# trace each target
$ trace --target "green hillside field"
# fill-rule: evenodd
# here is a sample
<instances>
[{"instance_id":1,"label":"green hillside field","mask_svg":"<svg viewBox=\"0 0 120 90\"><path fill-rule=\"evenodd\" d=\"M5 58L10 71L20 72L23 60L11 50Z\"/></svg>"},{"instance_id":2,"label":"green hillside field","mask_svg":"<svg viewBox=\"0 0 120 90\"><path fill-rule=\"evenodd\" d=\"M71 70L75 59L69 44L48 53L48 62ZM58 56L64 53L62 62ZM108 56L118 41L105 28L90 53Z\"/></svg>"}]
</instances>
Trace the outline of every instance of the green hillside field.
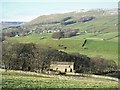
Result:
<instances>
[{"instance_id":1,"label":"green hillside field","mask_svg":"<svg viewBox=\"0 0 120 90\"><path fill-rule=\"evenodd\" d=\"M50 47L63 51L70 53L68 52L78 52L78 53L87 55L91 57L102 57L110 60L114 60L117 64L118 60L118 45L117 38L114 38L114 41L113 39L104 41L105 40L101 40L100 35L92 37L90 37L94 34L89 34L81 35L70 38L65 38L59 39L61 40L51 38L51 33L47 33L49 34L32 34L28 36L22 37L15 37L7 39L9 40L16 41L14 40L24 43L31 43L29 42L33 43L44 44L42 45ZM102 36L105 38L107 38L112 35L113 36L117 33L110 33ZM87 42L84 48L83 49L82 45L85 39L84 38L88 39L87 40ZM60 43L61 44L68 48L66 49L62 48L64 47L59 47ZM44 37L44 39L40 39L42 38Z\"/></svg>"},{"instance_id":2,"label":"green hillside field","mask_svg":"<svg viewBox=\"0 0 120 90\"><path fill-rule=\"evenodd\" d=\"M3 31L7 32L7 30L12 32L13 31L17 30L19 33L19 30L23 31L23 35L25 31L33 31L32 33L25 36L24 35L17 37L13 36L13 37L6 36L5 42L6 41L11 42L32 43L39 44L43 46L48 48L52 48L69 53L78 53L89 56L90 57L100 57L104 58L108 60L115 61L117 65L118 63L118 48L120 48L118 45L118 38L120 35L118 35L118 15L115 13L111 14L110 12L114 12L115 10L103 10L95 9L97 10L92 10L85 12L72 12L60 14L43 15L25 24L18 28L8 28ZM99 88L96 90L105 90L106 87L109 90L118 90L118 81L111 80L103 78L88 77L78 76L79 77L75 76L53 75L47 75L39 73L26 72L20 71L10 70L6 71L2 70L2 86L3 90L17 89L24 90L29 89L50 88L96 88L94 89ZM42 33L40 34L39 32L41 29L41 32L49 30L59 30L59 28L62 30L66 29L68 30L75 29L79 29L79 35L68 38L55 39L53 38L52 37L53 32L49 33ZM64 22L75 21L77 22L73 24L63 25L61 23L47 24L42 24L40 23L51 22L60 22L67 17L72 17L72 18ZM92 16L96 18L92 20L85 22L80 22L79 19L85 16ZM84 47L82 47L83 44L86 39L87 41ZM35 31L38 31L38 33L35 33Z\"/></svg>"},{"instance_id":3,"label":"green hillside field","mask_svg":"<svg viewBox=\"0 0 120 90\"><path fill-rule=\"evenodd\" d=\"M63 38L59 40L51 38L52 33L34 34L34 33L30 35L22 37L14 37L9 39L14 40L16 40L23 43L29 43L29 42L42 44L45 46L51 47L56 49L70 53L72 52L76 52L82 54L88 55L90 57L102 57L111 60L116 61L114 62L118 63L118 36L119 38L118 31L118 14L113 12L117 9L104 10L100 9L96 9L94 10L90 10L86 12L73 12L57 14L46 15L40 16L33 20L25 24L26 30L38 30L36 31L44 30L48 30L48 28L52 28L49 30L54 30L54 28L58 28L59 31L59 28L66 29L66 27L69 31L69 28L75 29L79 29L79 31L80 35L69 38ZM40 23L49 22L56 22L54 21L62 22L60 21L66 18L66 17L72 17L64 22L72 21L72 20L77 22L73 24L63 25L59 24L61 23L53 24L46 24L40 25ZM95 19L85 22L79 22L80 18L84 17L88 17L91 16L95 17ZM82 45L85 39L87 39L87 42L84 48L83 49ZM65 47L67 47L65 50L63 47L59 47L60 43L61 44ZM81 33L81 32L86 32L82 34Z\"/></svg>"},{"instance_id":4,"label":"green hillside field","mask_svg":"<svg viewBox=\"0 0 120 90\"><path fill-rule=\"evenodd\" d=\"M104 88L108 88L110 90L118 90L118 81L113 80L108 78L109 79L93 77L86 76L82 77L84 76L69 76L53 75L48 75L40 74L32 72L27 72L11 70L5 71L7 70L1 70L2 72L2 90L19 89L26 90L31 89L33 90L43 88L67 88L65 89L70 88L95 88L95 90L100 88L100 90L104 90Z\"/></svg>"}]
</instances>

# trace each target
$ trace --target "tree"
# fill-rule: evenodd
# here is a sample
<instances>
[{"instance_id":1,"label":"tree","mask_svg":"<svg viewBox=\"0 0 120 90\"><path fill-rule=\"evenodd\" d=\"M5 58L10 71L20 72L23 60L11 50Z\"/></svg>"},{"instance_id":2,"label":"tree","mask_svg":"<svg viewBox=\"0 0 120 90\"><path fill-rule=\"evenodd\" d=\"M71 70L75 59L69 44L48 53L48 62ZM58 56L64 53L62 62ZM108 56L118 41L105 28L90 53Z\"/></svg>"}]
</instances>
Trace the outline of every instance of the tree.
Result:
<instances>
[{"instance_id":1,"label":"tree","mask_svg":"<svg viewBox=\"0 0 120 90\"><path fill-rule=\"evenodd\" d=\"M91 58L91 67L90 67L92 72L98 74L103 74L103 73L117 70L117 66L115 62L113 61L107 60L103 58L99 57L93 57L95 58Z\"/></svg>"},{"instance_id":2,"label":"tree","mask_svg":"<svg viewBox=\"0 0 120 90\"><path fill-rule=\"evenodd\" d=\"M55 61L62 62L74 62L75 65L74 66L76 72L81 73L89 73L87 72L96 73L102 73L107 70L108 71L116 70L117 68L115 62L109 62L103 58L95 57L97 58L90 58L85 55L82 55L78 53L69 53L69 54L58 50L43 46L39 44L27 43L21 43L10 41L4 41L2 47L3 45L2 52L2 58L3 62L2 62L5 66L6 70L7 69L21 70L26 71L43 72L48 69L49 69L50 63Z\"/></svg>"},{"instance_id":3,"label":"tree","mask_svg":"<svg viewBox=\"0 0 120 90\"><path fill-rule=\"evenodd\" d=\"M76 21L69 21L65 22L61 22L61 25L67 25L76 23Z\"/></svg>"},{"instance_id":4,"label":"tree","mask_svg":"<svg viewBox=\"0 0 120 90\"><path fill-rule=\"evenodd\" d=\"M56 32L52 34L52 38L54 38L59 39L64 37L64 32Z\"/></svg>"},{"instance_id":5,"label":"tree","mask_svg":"<svg viewBox=\"0 0 120 90\"><path fill-rule=\"evenodd\" d=\"M72 19L72 17L68 16L70 17L66 17L61 21L66 21L70 19Z\"/></svg>"},{"instance_id":6,"label":"tree","mask_svg":"<svg viewBox=\"0 0 120 90\"><path fill-rule=\"evenodd\" d=\"M73 31L69 32L64 33L64 37L67 38L74 36L78 35L77 34L77 32Z\"/></svg>"},{"instance_id":7,"label":"tree","mask_svg":"<svg viewBox=\"0 0 120 90\"><path fill-rule=\"evenodd\" d=\"M80 21L81 22L85 22L90 21L96 18L92 16L88 16L80 18L79 22Z\"/></svg>"}]
</instances>

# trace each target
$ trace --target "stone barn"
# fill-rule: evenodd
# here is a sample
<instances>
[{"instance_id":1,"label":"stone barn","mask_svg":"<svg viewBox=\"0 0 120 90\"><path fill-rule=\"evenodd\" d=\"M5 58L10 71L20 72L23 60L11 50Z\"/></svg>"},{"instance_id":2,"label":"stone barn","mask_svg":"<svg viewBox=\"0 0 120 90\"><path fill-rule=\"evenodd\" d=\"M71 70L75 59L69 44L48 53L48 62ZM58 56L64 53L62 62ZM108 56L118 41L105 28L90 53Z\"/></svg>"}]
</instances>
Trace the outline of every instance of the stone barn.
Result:
<instances>
[{"instance_id":1,"label":"stone barn","mask_svg":"<svg viewBox=\"0 0 120 90\"><path fill-rule=\"evenodd\" d=\"M74 62L51 62L50 67L50 69L61 72L65 73L68 72L74 72Z\"/></svg>"}]
</instances>

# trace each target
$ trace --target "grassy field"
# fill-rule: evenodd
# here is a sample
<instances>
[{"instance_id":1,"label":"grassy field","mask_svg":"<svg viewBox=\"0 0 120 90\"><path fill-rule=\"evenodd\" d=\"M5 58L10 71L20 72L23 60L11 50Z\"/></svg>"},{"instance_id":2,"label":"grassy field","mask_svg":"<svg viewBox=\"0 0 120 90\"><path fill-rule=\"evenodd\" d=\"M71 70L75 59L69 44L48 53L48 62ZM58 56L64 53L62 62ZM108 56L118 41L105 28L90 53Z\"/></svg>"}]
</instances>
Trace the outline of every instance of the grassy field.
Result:
<instances>
[{"instance_id":1,"label":"grassy field","mask_svg":"<svg viewBox=\"0 0 120 90\"><path fill-rule=\"evenodd\" d=\"M117 31L117 27L114 25L117 24L118 16L116 15L112 15L109 13L107 12L109 11L105 11L106 14L103 15L103 11L101 11L103 10L99 11L96 9L97 10L93 10L86 12L70 12L66 13L58 14L44 15L39 17L35 19L30 22L27 23L27 25L37 24L40 23L48 21L49 22L56 21L60 21L67 17L73 17L69 20L73 20L74 22L74 20L78 21L81 17L88 16L94 16L95 18L95 19L89 22L83 23L81 23L81 22L65 26L63 27L67 27L78 28L83 31L83 30L90 29L91 26L91 29L94 29L98 31L103 29L101 28L108 28L104 31L113 31L111 32Z\"/></svg>"},{"instance_id":2,"label":"grassy field","mask_svg":"<svg viewBox=\"0 0 120 90\"><path fill-rule=\"evenodd\" d=\"M41 30L41 27L43 30L47 30L47 28L51 28L51 30L54 30L54 28L58 28L60 27L64 29L67 28L79 29L81 33L82 32L84 31L87 32L81 35L70 38L63 38L59 40L51 38L51 33L43 34L33 34L28 36L22 37L15 37L10 39L12 40L16 40L23 43L27 43L31 42L34 43L43 44L43 45L67 52L76 52L87 55L91 57L95 57L96 56L105 58L110 60L114 60L117 64L118 60L118 37L115 36L118 36L118 18L117 14L111 15L113 14L110 14L109 10L101 10L95 9L97 10L92 10L85 12L71 12L59 14L44 15L39 17L29 22L24 25L31 25L33 26L28 26L26 30ZM51 24L39 25L39 23L45 22L49 22L60 21L67 17L71 17L72 18L67 21L72 20L76 20L77 22L73 24L66 25L62 25L59 23L55 24ZM87 22L79 22L80 18L86 16L93 16L96 18L92 20ZM86 37L87 41L88 40L84 48L81 47ZM59 44L63 44L67 49L62 48L64 47L59 47ZM107 39L108 40L103 40L103 39ZM32 24L36 24L35 26ZM113 9L112 12L114 11Z\"/></svg>"},{"instance_id":3,"label":"grassy field","mask_svg":"<svg viewBox=\"0 0 120 90\"><path fill-rule=\"evenodd\" d=\"M2 70L2 86L3 90L16 89L18 88L24 90L28 89L32 89L32 90L36 88L38 89L41 88L118 88L118 82L116 81L111 80L107 79L95 78L88 77L76 76L77 77L73 76L68 76L52 75L47 75L34 73L30 72L16 71L7 71L7 72Z\"/></svg>"},{"instance_id":4,"label":"grassy field","mask_svg":"<svg viewBox=\"0 0 120 90\"><path fill-rule=\"evenodd\" d=\"M51 38L52 33L40 34L32 34L27 36L7 38L6 40L11 41L17 41L23 43L36 43L45 46L54 48L68 53L75 52L86 55L90 57L101 57L105 58L109 60L112 60L118 63L118 37L114 37L118 35L118 24L117 26L118 20L118 16L116 15L112 15L105 12L103 16L103 11L99 11L93 10L94 11L82 12L77 12L79 13L73 12L61 14L57 14L47 15L41 16L27 23L26 25L28 25L25 30L40 30L40 28L44 29L45 30L51 26L54 31L53 27L56 28L60 27L64 28L68 28L79 29L81 33L82 32L85 31L86 33L76 36L69 38L65 38L59 39L61 40ZM113 80L102 78L75 76L63 76L57 75L59 76L53 75L47 75L34 73L19 71L2 71L2 88L6 90L17 89L24 90L28 89L45 88L101 88L98 90L104 90L104 88L108 88L108 90L117 90L118 86L118 82ZM45 22L49 22L60 21L66 17L68 17L69 16L73 18L69 20L77 21L77 23L68 25L62 25L59 23L55 24L39 25L39 23ZM82 16L91 16L95 15L95 19L88 22L82 23L84 22L78 22ZM87 39L87 42L84 48L82 45L85 40L86 39ZM11 28L7 30L15 30ZM64 45L61 48L60 45ZM33 25L34 24L36 24L36 26ZM66 49L63 47L67 47ZM34 26L28 26L32 25Z\"/></svg>"},{"instance_id":5,"label":"grassy field","mask_svg":"<svg viewBox=\"0 0 120 90\"><path fill-rule=\"evenodd\" d=\"M78 52L78 53L87 55L91 57L95 57L96 56L105 58L111 60L115 61L117 64L118 60L118 43L117 39L113 40L113 39L105 41L100 39L103 38L108 38L112 36L114 36L118 33L113 32L115 33L107 33L103 35L97 35L95 36L91 33L90 33L83 35L76 36L71 38L63 38L59 40L51 38L51 34L50 33L48 34L33 34L28 36L22 37L14 37L7 40L16 40L23 43L27 43L31 42L34 43L43 44L45 46L53 47L53 48L67 52ZM84 49L83 47L82 49L82 45L85 39L83 38L87 38L88 41L87 42ZM67 47L67 49L62 48L64 47L59 47L60 43L61 44ZM43 37L44 37L44 39L40 39Z\"/></svg>"}]
</instances>

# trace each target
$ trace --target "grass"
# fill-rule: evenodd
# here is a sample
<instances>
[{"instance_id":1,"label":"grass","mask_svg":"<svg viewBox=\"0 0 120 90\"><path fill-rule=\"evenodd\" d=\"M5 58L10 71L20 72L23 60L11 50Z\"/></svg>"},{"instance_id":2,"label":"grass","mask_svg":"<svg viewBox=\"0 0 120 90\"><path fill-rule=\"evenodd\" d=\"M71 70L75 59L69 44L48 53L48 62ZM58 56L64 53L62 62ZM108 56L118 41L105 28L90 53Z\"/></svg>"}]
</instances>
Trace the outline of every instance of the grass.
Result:
<instances>
[{"instance_id":1,"label":"grass","mask_svg":"<svg viewBox=\"0 0 120 90\"><path fill-rule=\"evenodd\" d=\"M78 77L72 76L68 76L52 75L48 75L38 74L36 77L35 73L30 74L29 72L24 72L24 74L22 70L22 72L14 71L6 71L8 72L2 71L2 86L3 90L15 89L20 88L18 89L23 89L25 90L29 88L29 89L33 89L38 88L36 89L43 88L118 88L118 82L116 81L114 81L106 79L93 78L89 77L85 77L77 76Z\"/></svg>"},{"instance_id":2,"label":"grass","mask_svg":"<svg viewBox=\"0 0 120 90\"><path fill-rule=\"evenodd\" d=\"M113 36L114 36L118 33L113 32L115 33L107 33L102 36L103 35L96 35L95 37L93 33L89 33L82 35L77 36L70 38L63 38L59 40L51 38L51 33L45 34L33 34L28 36L22 37L14 37L7 40L16 40L23 43L31 42L34 43L43 44L45 46L53 47L53 48L67 52L76 52L87 55L91 57L93 57L97 56L105 58L111 60L116 61L114 62L118 63L118 41L113 40L109 40L105 41L100 39L104 37L107 38ZM85 39L83 38L87 38L88 40L85 46L86 49L82 48L82 45ZM62 44L68 48L66 49L62 48L64 47L59 47L59 44ZM41 37L44 37L44 39L41 39Z\"/></svg>"},{"instance_id":3,"label":"grass","mask_svg":"<svg viewBox=\"0 0 120 90\"><path fill-rule=\"evenodd\" d=\"M118 17L119 16L115 15L108 14L108 10L107 12L106 10L104 16L102 10L98 12L97 10L90 10L92 11L85 12L81 12L75 13L77 12L72 12L60 14L58 14L44 15L37 18L26 24L37 24L39 23L49 21L47 22L56 21L60 21L66 17L70 16L73 18L69 20L75 20L79 21L81 17L86 16L95 16L95 19L84 23L82 22L78 22L74 24L67 25L55 24L50 24L39 26L40 25L32 26L28 26L26 30L40 30L40 28L45 29L50 27L53 29L58 27L67 28L74 28L79 29L82 33L82 31L86 31L87 33L85 34L70 38L65 38L60 40L52 39L51 37L51 33L45 34L34 34L24 37L15 37L10 39L12 40L16 40L23 43L31 42L34 43L42 44L45 46L53 47L53 48L61 50L67 52L76 52L87 55L91 57L99 56L104 58L112 60L118 63L118 37L115 37L116 36L118 35L118 27L117 25L118 21ZM87 44L85 46L86 49L85 49L81 47L85 39L86 37L88 40ZM68 48L66 49L59 47L59 44L62 44ZM106 41L102 41L102 39L110 39L108 38L112 38L112 39ZM40 37L44 37L44 39L43 39ZM114 36L115 38L113 38Z\"/></svg>"},{"instance_id":4,"label":"grass","mask_svg":"<svg viewBox=\"0 0 120 90\"><path fill-rule=\"evenodd\" d=\"M68 27L79 28L80 30L87 29L86 26L93 25L94 27L98 27L95 29L98 30L102 28L103 27L109 26L107 27L110 27L106 30L111 31L115 31L114 28L115 30L115 26L113 25L117 24L118 21L117 20L118 16L117 15L113 15L107 14L103 15L103 11L99 11L99 12L96 10L90 10L92 11L85 12L81 12L75 13L77 12L73 12L58 14L44 15L39 17L35 19L30 22L27 23L28 25L31 24L29 25L33 24L37 24L39 23L49 21L47 22L56 21L60 21L67 17L69 17L69 16L73 18L69 20L78 20L76 21L80 20L81 17L86 16L94 16L96 17L95 20L85 23L78 23L65 26L66 27ZM107 12L106 10L105 12Z\"/></svg>"},{"instance_id":5,"label":"grass","mask_svg":"<svg viewBox=\"0 0 120 90\"><path fill-rule=\"evenodd\" d=\"M17 41L23 43L31 43L29 42L40 44L54 48L60 50L70 53L71 52L77 52L81 54L84 54L90 57L94 57L97 56L112 60L118 63L118 37L105 41L101 39L106 39L111 38L117 35L118 35L118 29L116 25L118 23L117 19L118 21L117 15L111 15L105 14L104 16L102 11L98 12L94 11L89 11L84 13L82 12L77 13L73 12L61 14L47 15L49 16L44 15L37 18L26 24L29 24L27 25L36 24L48 21L48 22L55 21L59 21L66 17L70 16L74 17L70 20L78 20L83 16L93 16L97 17L93 20L88 22L82 23L83 22L78 22L74 24L66 25L54 24L38 26L33 26L27 27L27 30L33 30L41 28L52 27L72 28L76 28L81 30L79 31L87 31L88 33L81 35L69 38L63 38L59 40L51 38L51 33L45 34L32 34L28 36L22 37L18 37L8 38L7 40ZM100 88L100 90L104 90L104 88L108 88L108 90L112 90L109 88L113 88L113 90L117 90L118 86L118 82L106 79L94 78L88 77L84 77L64 76L52 76L47 75L24 72L11 71L13 72L8 71L6 72L2 71L2 88L7 90L14 89L19 89L17 88L24 90L28 89L45 88ZM86 37L88 40L84 48L81 47L85 39ZM66 49L62 48L64 47L59 47L59 44L62 44L68 48ZM13 29L8 29L11 30Z\"/></svg>"}]
</instances>

